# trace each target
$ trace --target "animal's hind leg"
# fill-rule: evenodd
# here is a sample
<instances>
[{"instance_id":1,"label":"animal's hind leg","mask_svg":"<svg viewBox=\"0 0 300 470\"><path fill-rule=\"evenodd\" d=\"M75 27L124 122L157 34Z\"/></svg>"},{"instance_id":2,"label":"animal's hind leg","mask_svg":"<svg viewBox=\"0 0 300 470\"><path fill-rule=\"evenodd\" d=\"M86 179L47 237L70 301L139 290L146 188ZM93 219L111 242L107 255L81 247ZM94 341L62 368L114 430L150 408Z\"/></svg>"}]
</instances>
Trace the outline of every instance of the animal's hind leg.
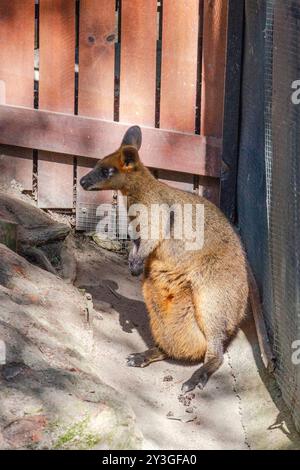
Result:
<instances>
[{"instance_id":1,"label":"animal's hind leg","mask_svg":"<svg viewBox=\"0 0 300 470\"><path fill-rule=\"evenodd\" d=\"M127 365L131 367L138 367L143 368L149 365L150 363L159 361L163 360L167 357L165 353L160 350L159 348L155 347L156 348L149 349L141 353L134 353L128 356L127 359Z\"/></svg>"},{"instance_id":2,"label":"animal's hind leg","mask_svg":"<svg viewBox=\"0 0 300 470\"><path fill-rule=\"evenodd\" d=\"M221 339L214 338L207 342L207 350L204 361L203 365L196 371L194 373L190 379L183 384L182 388L182 392L185 393L189 392L193 390L198 386L201 390L204 388L208 381L210 376L219 369L223 361L223 345Z\"/></svg>"},{"instance_id":3,"label":"animal's hind leg","mask_svg":"<svg viewBox=\"0 0 300 470\"><path fill-rule=\"evenodd\" d=\"M204 388L212 374L217 371L223 362L223 355L224 349L223 347L225 335L225 323L223 314L217 314L226 310L226 305L221 306L218 300L218 296L216 291L205 286L205 289L193 288L193 298L195 310L195 318L201 331L202 331L206 339L206 350L203 365L194 373L190 379L183 384L181 392L186 393L193 390L198 386L201 390Z\"/></svg>"}]
</instances>

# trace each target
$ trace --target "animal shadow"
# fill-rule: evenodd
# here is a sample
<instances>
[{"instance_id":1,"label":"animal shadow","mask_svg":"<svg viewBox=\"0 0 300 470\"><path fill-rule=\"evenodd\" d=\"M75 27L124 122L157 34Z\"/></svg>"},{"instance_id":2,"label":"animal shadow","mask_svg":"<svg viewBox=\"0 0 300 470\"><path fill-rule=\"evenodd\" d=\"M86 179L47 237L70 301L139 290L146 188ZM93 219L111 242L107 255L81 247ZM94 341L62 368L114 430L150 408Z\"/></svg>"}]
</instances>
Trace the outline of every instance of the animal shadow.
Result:
<instances>
[{"instance_id":1,"label":"animal shadow","mask_svg":"<svg viewBox=\"0 0 300 470\"><path fill-rule=\"evenodd\" d=\"M119 314L119 322L124 332L128 333L132 333L135 328L147 346L148 348L153 347L153 341L149 325L149 319L144 302L138 300L130 299L122 295L118 291L119 285L114 281L110 280L101 280L97 286L81 286L84 288L92 295L95 308L103 309L103 302L110 304L114 310Z\"/></svg>"}]
</instances>

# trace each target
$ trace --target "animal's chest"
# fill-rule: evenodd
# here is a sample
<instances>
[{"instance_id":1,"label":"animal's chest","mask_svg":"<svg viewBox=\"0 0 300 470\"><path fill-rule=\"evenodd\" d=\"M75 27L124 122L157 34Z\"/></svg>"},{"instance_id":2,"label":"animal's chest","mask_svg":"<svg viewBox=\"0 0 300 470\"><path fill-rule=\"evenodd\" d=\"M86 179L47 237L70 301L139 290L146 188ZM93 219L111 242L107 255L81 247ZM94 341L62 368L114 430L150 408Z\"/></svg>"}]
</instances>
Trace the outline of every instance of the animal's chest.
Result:
<instances>
[{"instance_id":1,"label":"animal's chest","mask_svg":"<svg viewBox=\"0 0 300 470\"><path fill-rule=\"evenodd\" d=\"M170 270L159 268L157 263L148 273L144 280L143 288L144 296L150 318L150 323L153 336L156 342L165 352L172 357L183 358L197 358L201 355L203 350L202 343L202 335L195 319L195 311L194 307L191 287L184 272L176 269Z\"/></svg>"},{"instance_id":2,"label":"animal's chest","mask_svg":"<svg viewBox=\"0 0 300 470\"><path fill-rule=\"evenodd\" d=\"M145 300L148 308L149 313L151 318L155 318L164 324L182 317L187 313L192 306L192 302L191 287L186 273L174 265L165 263L160 260L151 259L146 267L144 283L143 287Z\"/></svg>"}]
</instances>

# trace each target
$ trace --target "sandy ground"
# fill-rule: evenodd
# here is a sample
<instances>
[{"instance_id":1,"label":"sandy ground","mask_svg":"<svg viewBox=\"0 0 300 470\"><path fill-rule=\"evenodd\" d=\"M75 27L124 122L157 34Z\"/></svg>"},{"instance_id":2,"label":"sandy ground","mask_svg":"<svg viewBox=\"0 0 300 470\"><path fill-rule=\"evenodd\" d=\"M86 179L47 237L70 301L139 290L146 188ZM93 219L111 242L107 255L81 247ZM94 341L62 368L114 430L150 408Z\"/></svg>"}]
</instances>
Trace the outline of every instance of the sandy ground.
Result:
<instances>
[{"instance_id":1,"label":"sandy ground","mask_svg":"<svg viewBox=\"0 0 300 470\"><path fill-rule=\"evenodd\" d=\"M199 366L166 361L155 363L144 369L131 368L126 365L126 357L133 352L140 352L153 344L149 330L147 313L142 298L140 280L132 277L128 272L127 261L118 255L102 250L90 243L77 251L78 271L76 285L84 288L92 294L96 313L93 322L93 355L101 380L120 392L136 414L137 424L144 437L143 448L148 449L272 449L300 448L300 439L293 426L274 381L264 373L260 361L255 332L250 318L226 351L224 364L210 380L204 391L197 390L183 397L180 391L181 385Z\"/></svg>"}]
</instances>

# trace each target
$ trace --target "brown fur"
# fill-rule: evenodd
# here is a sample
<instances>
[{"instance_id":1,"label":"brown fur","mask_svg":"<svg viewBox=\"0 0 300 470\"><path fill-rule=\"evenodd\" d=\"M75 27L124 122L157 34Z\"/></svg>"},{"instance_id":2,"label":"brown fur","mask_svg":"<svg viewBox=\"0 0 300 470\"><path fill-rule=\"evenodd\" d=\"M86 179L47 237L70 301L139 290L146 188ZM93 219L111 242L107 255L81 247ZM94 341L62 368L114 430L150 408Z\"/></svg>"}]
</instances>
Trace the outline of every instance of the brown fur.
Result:
<instances>
[{"instance_id":1,"label":"brown fur","mask_svg":"<svg viewBox=\"0 0 300 470\"><path fill-rule=\"evenodd\" d=\"M246 258L240 241L233 228L218 208L202 197L172 188L155 179L139 159L137 148L127 146L121 146L118 151L100 161L98 165L114 166L118 170L108 183L98 183L98 189L118 189L129 198L129 205L138 202L150 207L153 203L178 204L204 204L205 212L204 245L202 249L197 251L185 251L184 241L162 238L156 241L142 241L132 258L139 257L144 263L143 294L150 318L151 329L155 343L167 356L178 359L204 361L204 365L185 385L185 391L191 390L197 385L204 386L208 378L222 363L223 345L237 329L246 312L249 294Z\"/></svg>"}]
</instances>

